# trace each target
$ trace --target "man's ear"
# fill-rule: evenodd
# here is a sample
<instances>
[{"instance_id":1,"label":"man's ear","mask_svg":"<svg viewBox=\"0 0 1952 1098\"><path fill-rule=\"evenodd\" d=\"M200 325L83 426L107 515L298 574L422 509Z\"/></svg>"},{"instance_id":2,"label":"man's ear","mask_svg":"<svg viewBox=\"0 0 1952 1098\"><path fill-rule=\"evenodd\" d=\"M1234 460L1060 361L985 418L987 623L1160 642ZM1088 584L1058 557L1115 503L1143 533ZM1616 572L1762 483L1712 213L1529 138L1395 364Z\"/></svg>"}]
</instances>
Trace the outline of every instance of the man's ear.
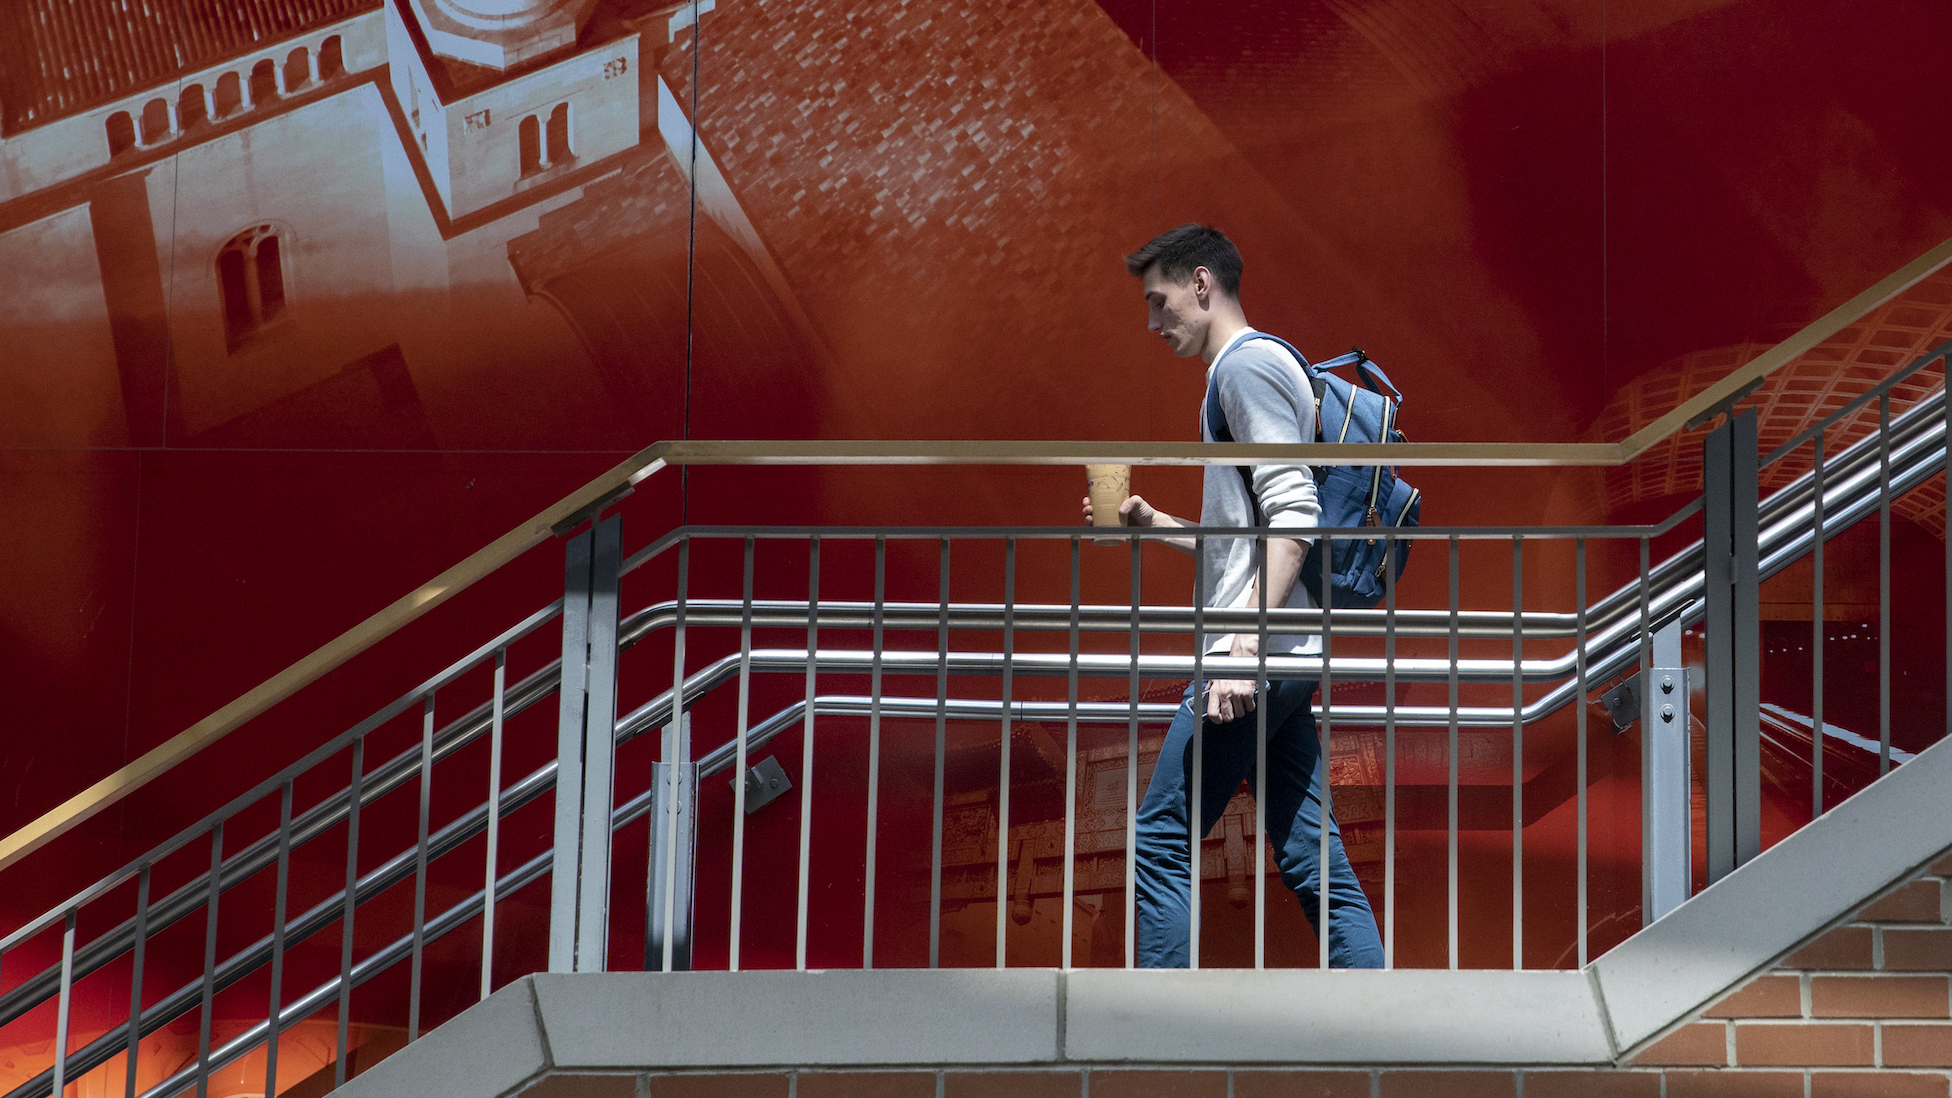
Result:
<instances>
[{"instance_id":1,"label":"man's ear","mask_svg":"<svg viewBox=\"0 0 1952 1098\"><path fill-rule=\"evenodd\" d=\"M1210 270L1203 266L1195 267L1192 278L1193 288L1202 305L1206 304L1212 297L1215 285L1215 280Z\"/></svg>"}]
</instances>

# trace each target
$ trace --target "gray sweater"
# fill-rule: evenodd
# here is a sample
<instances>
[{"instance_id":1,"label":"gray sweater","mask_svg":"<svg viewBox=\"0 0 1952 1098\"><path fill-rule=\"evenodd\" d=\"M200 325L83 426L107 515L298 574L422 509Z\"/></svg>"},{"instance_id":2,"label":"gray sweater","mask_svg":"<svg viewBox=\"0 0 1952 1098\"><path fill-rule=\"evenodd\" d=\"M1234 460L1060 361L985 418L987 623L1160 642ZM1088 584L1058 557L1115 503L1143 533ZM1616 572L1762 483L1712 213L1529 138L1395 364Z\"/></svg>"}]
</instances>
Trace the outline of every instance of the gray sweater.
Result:
<instances>
[{"instance_id":1,"label":"gray sweater","mask_svg":"<svg viewBox=\"0 0 1952 1098\"><path fill-rule=\"evenodd\" d=\"M1209 387L1217 375L1220 404L1228 427L1237 443L1294 443L1314 440L1316 412L1313 392L1302 367L1284 348L1269 340L1249 339L1255 332L1250 327L1230 340L1208 372ZM1313 475L1305 465L1248 466L1265 524L1277 531L1318 527L1320 511ZM1205 584L1196 595L1206 607L1249 607L1248 592L1257 572L1253 538L1208 538L1204 548ZM1235 465L1209 465L1205 469L1201 526L1242 527L1254 525L1253 502ZM1321 650L1318 636L1270 634L1265 650L1270 655L1316 653ZM1298 582L1286 606L1309 609L1318 604ZM1232 635L1208 635L1207 652L1223 652L1232 645ZM1203 392L1200 428L1202 441L1214 442L1207 428Z\"/></svg>"}]
</instances>

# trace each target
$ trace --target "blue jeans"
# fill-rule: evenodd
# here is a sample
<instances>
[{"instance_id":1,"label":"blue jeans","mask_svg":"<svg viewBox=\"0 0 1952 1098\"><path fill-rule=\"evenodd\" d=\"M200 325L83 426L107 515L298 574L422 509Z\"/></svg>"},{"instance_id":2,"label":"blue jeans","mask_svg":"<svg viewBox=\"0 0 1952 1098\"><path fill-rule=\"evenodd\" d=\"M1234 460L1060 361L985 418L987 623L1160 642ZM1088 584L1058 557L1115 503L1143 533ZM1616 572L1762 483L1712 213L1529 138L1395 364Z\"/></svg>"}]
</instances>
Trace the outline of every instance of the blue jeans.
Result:
<instances>
[{"instance_id":1,"label":"blue jeans","mask_svg":"<svg viewBox=\"0 0 1952 1098\"><path fill-rule=\"evenodd\" d=\"M1141 803L1137 820L1137 965L1148 968L1187 967L1189 960L1190 869L1188 823L1194 730L1205 709L1189 684ZM1284 884L1297 895L1311 924L1316 924L1319 909L1320 849L1326 770L1310 704L1317 687L1313 681L1272 681L1264 699L1268 727L1265 821ZM1384 958L1374 916L1347 859L1331 806L1327 814L1329 871L1329 963L1336 968L1381 968ZM1256 758L1257 715L1251 712L1226 724L1206 726L1203 739L1201 835L1211 832L1243 778L1252 779Z\"/></svg>"}]
</instances>

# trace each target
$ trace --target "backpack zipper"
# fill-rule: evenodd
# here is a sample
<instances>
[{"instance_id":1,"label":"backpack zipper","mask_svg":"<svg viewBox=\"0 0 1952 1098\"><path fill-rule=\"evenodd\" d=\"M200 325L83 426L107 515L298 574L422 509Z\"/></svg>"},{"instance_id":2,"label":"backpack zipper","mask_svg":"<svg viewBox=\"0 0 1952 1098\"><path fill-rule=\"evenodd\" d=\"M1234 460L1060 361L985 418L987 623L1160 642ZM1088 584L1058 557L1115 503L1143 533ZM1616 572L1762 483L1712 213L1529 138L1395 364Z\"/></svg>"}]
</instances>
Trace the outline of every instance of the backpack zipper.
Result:
<instances>
[{"instance_id":1,"label":"backpack zipper","mask_svg":"<svg viewBox=\"0 0 1952 1098\"><path fill-rule=\"evenodd\" d=\"M1420 498L1420 490L1413 488L1411 495L1406 501L1392 525L1400 529L1408 512ZM1384 580L1389 558L1386 553L1382 562L1378 565L1375 575L1380 580Z\"/></svg>"},{"instance_id":2,"label":"backpack zipper","mask_svg":"<svg viewBox=\"0 0 1952 1098\"><path fill-rule=\"evenodd\" d=\"M1372 467L1372 482L1371 491L1363 522L1364 526L1377 527L1382 524L1378 507L1380 492L1381 465ZM1384 398L1385 409L1379 441L1388 441L1395 408L1393 404ZM1378 543L1376 538L1369 538L1366 543L1372 546Z\"/></svg>"}]
</instances>

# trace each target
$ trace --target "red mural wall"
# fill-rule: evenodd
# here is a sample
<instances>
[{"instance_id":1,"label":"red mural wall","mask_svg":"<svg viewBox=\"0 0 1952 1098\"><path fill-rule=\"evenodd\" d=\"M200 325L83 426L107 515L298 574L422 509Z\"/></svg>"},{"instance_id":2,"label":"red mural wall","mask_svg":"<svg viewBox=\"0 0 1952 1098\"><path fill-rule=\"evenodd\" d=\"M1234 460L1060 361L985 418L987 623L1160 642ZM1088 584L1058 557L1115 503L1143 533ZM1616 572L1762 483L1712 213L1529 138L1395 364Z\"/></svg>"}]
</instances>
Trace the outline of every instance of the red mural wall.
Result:
<instances>
[{"instance_id":1,"label":"red mural wall","mask_svg":"<svg viewBox=\"0 0 1952 1098\"><path fill-rule=\"evenodd\" d=\"M1160 230L1192 219L1220 225L1243 249L1247 316L1317 357L1362 344L1407 391L1404 426L1418 440L1568 441L1593 438L1621 394L1692 355L1767 345L1952 235L1952 151L1935 131L1952 16L1943 4L1676 0L1621 9L1594 0L972 1L917 6L896 0L597 0L531 5L497 31L470 29L465 0L275 0L222 13L198 5L10 0L0 11L0 831L10 832L184 728L643 445L669 438L1191 439L1203 375L1153 344L1121 256ZM284 764L559 590L560 559L545 547L483 585L59 845L0 893L0 926L13 926ZM1076 471L858 469L660 474L626 508L632 547L679 522L1073 523ZM1619 501L1592 472L1422 470L1426 523L1532 523L1666 515L1684 496ZM1510 964L1510 736L1468 733L1466 850L1465 963ZM1572 713L1527 740L1528 852L1539 879L1525 962L1572 962ZM1639 925L1637 744L1593 712L1593 949ZM1443 872L1442 743L1405 733L1403 873ZM1336 752L1338 794L1366 885L1380 888L1378 733L1349 729ZM1399 896L1399 964L1444 964L1445 900L1426 888ZM895 746L885 828L922 812L933 748ZM1460 593L1466 607L1510 605L1509 548L1467 550ZM1573 556L1562 546L1526 558L1527 605L1571 608ZM950 785L974 797L995 776L996 731L968 727ZM859 885L822 916L824 961L859 959ZM891 549L890 596L934 597L934 547ZM1137 488L1171 511L1198 511L1196 474L1141 469ZM1280 963L1313 963L1312 939L1291 903L1270 903ZM1063 553L1025 556L1021 598L1067 598ZM958 559L957 597L999 596L995 547ZM805 556L768 549L759 587L787 598L804 591ZM699 556L693 591L738 594L737 547ZM1772 602L1784 652L1808 632L1807 579ZM1123 600L1123 554L1092 548L1086 597ZM857 837L816 849L837 898L859 877ZM1012 948L1016 963L1054 963L1055 933L1042 907ZM1444 606L1445 571L1434 553L1404 583L1405 605ZM1192 578L1181 560L1147 560L1147 597L1180 601ZM1026 806L1065 795L1026 727ZM943 956L984 964L986 916L975 901ZM1944 529L1899 519L1898 562L1934 560ZM1936 629L1906 622L1905 675L1943 665ZM888 963L916 963L913 911L890 899ZM1215 896L1210 950L1238 960L1241 911ZM1632 549L1593 547L1594 595L1631 576ZM837 597L871 598L866 558L835 550ZM1809 809L1790 760L1771 813L1778 834ZM860 811L859 774L823 787L822 819ZM1771 698L1796 711L1808 676L1772 661ZM1079 956L1114 964L1122 953L1109 915ZM700 895L722 897L726 869L707 838ZM791 939L754 942L746 963L791 963ZM836 721L837 758L859 759L864 730ZM642 656L644 690L670 667L662 639ZM795 826L755 820L753 842L790 844ZM1917 605L1937 605L1942 578L1918 578ZM736 642L695 639L695 663ZM1837 701L1831 723L1876 719ZM644 590L669 598L668 560ZM1942 713L1942 684L1913 708Z\"/></svg>"}]
</instances>

